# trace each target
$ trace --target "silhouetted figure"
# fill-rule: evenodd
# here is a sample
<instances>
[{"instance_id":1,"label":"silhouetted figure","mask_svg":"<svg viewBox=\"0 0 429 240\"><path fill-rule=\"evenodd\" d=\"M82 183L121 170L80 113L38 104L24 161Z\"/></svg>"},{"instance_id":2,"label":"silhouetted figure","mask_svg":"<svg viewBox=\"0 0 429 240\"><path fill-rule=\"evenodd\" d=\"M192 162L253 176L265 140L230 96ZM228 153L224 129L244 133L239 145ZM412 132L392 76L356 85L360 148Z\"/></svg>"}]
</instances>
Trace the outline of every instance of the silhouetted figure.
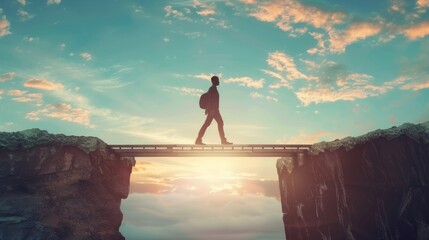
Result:
<instances>
[{"instance_id":1,"label":"silhouetted figure","mask_svg":"<svg viewBox=\"0 0 429 240\"><path fill-rule=\"evenodd\" d=\"M227 141L225 137L223 126L224 125L223 120L219 111L219 92L217 91L217 87L220 82L218 76L213 76L211 79L212 85L207 93L209 95L208 100L209 98L205 113L207 117L199 132L198 136L194 144L201 145L206 145L201 141L204 135L206 130L210 125L213 119L215 119L218 125L218 129L219 135L221 139L221 144L233 144Z\"/></svg>"}]
</instances>

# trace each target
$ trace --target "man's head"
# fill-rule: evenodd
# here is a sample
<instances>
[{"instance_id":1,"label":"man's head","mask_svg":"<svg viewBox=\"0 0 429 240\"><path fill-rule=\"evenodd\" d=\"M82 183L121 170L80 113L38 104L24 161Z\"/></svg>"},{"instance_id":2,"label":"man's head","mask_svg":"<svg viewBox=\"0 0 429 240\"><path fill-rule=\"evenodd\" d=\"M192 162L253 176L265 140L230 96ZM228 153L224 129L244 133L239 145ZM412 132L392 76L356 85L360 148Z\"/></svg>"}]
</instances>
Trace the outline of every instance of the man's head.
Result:
<instances>
[{"instance_id":1,"label":"man's head","mask_svg":"<svg viewBox=\"0 0 429 240\"><path fill-rule=\"evenodd\" d=\"M212 76L211 79L212 84L216 86L219 85L219 81L220 82L218 77L216 76Z\"/></svg>"}]
</instances>

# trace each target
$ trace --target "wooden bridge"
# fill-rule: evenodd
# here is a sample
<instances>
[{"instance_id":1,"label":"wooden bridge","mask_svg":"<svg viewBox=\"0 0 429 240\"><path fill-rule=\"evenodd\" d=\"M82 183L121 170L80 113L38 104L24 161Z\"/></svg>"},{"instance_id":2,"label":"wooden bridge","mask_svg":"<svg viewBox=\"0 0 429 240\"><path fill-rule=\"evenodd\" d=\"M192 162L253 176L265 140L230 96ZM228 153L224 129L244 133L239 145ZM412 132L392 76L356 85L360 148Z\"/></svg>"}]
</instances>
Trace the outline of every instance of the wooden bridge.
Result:
<instances>
[{"instance_id":1,"label":"wooden bridge","mask_svg":"<svg viewBox=\"0 0 429 240\"><path fill-rule=\"evenodd\" d=\"M291 144L287 145L273 144L256 144L240 145L236 144L232 145L189 145L183 144L181 145L110 145L111 148L118 154L123 157L273 157L294 156L298 154L307 153L311 145L307 145Z\"/></svg>"}]
</instances>

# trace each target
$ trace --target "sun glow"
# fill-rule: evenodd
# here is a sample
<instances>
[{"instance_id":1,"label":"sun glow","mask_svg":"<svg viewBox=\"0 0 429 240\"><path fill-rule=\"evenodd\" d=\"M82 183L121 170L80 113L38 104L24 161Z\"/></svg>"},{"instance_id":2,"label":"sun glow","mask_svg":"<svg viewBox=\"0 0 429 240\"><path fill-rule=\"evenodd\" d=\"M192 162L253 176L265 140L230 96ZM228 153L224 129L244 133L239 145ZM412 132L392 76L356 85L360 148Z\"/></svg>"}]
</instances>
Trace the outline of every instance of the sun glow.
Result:
<instances>
[{"instance_id":1,"label":"sun glow","mask_svg":"<svg viewBox=\"0 0 429 240\"><path fill-rule=\"evenodd\" d=\"M266 160L262 159L226 158L157 158L155 159L138 159L137 164L134 168L131 178L132 186L136 192L163 193L206 194L222 194L237 195L251 192L255 194L264 194L272 191L265 188L273 188L276 192L276 179L268 180L259 174L265 170L260 165ZM267 175L275 171L275 164L273 159L273 164Z\"/></svg>"}]
</instances>

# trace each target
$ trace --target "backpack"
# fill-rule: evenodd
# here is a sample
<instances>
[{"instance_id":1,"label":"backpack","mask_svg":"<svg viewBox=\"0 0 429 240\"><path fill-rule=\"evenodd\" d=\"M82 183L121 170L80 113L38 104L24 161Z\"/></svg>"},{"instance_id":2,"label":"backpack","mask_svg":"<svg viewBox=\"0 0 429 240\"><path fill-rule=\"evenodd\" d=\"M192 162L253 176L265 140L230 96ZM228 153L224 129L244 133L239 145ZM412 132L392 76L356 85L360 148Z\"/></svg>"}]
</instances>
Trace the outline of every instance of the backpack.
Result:
<instances>
[{"instance_id":1,"label":"backpack","mask_svg":"<svg viewBox=\"0 0 429 240\"><path fill-rule=\"evenodd\" d=\"M207 109L209 101L209 95L207 91L206 93L204 93L200 96L199 105L201 109Z\"/></svg>"}]
</instances>

